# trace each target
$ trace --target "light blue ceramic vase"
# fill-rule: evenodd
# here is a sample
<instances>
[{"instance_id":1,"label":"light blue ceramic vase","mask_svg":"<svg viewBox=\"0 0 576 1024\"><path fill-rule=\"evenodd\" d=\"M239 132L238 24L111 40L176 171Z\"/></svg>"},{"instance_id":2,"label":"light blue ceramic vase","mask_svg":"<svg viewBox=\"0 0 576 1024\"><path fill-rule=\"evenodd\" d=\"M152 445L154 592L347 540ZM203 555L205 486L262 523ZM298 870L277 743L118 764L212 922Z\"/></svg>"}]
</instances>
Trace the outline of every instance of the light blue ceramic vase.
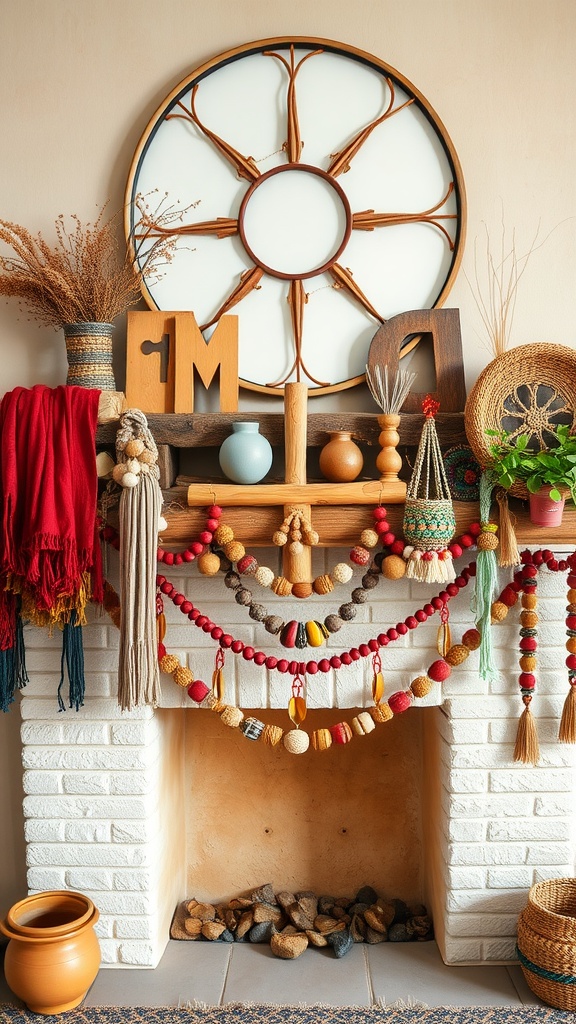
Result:
<instances>
[{"instance_id":1,"label":"light blue ceramic vase","mask_svg":"<svg viewBox=\"0 0 576 1024\"><path fill-rule=\"evenodd\" d=\"M267 439L259 433L259 422L237 422L232 424L232 434L226 438L219 450L219 458L220 466L225 476L231 481L241 484L253 484L262 480L268 472L272 464L273 455L271 446Z\"/></svg>"}]
</instances>

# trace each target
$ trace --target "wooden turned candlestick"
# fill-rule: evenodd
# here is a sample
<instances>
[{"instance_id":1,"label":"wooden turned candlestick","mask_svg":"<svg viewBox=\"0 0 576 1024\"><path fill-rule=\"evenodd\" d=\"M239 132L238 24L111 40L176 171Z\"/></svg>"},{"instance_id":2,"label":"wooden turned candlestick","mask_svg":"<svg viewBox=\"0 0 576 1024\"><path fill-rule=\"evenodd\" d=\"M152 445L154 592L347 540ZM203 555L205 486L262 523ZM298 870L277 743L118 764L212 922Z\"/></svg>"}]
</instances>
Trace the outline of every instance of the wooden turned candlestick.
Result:
<instances>
[{"instance_id":1,"label":"wooden turned candlestick","mask_svg":"<svg viewBox=\"0 0 576 1024\"><path fill-rule=\"evenodd\" d=\"M308 390L305 382L292 382L285 385L284 399L285 413L285 483L290 484L306 484L307 422L307 404ZM296 554L289 550L290 544L283 547L283 575L292 583L308 583L312 580L311 561L311 548L305 544L301 553ZM311 514L311 505L297 505L303 515L309 519ZM285 518L294 510L294 505L284 505Z\"/></svg>"},{"instance_id":2,"label":"wooden turned candlestick","mask_svg":"<svg viewBox=\"0 0 576 1024\"><path fill-rule=\"evenodd\" d=\"M402 459L397 449L400 440L400 436L397 429L401 419L400 414L386 413L378 416L377 420L381 430L379 437L379 442L381 450L376 459L376 466L380 473L380 481L385 482L397 481L399 472L402 466Z\"/></svg>"}]
</instances>

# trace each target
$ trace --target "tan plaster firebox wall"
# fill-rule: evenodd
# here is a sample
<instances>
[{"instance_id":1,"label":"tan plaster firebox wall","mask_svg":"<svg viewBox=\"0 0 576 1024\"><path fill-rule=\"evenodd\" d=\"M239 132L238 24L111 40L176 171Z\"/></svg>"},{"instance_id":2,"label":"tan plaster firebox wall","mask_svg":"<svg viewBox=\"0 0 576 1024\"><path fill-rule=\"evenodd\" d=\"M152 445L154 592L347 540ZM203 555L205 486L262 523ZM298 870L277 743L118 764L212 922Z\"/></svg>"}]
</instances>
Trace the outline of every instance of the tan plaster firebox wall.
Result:
<instances>
[{"instance_id":1,"label":"tan plaster firebox wall","mask_svg":"<svg viewBox=\"0 0 576 1024\"><path fill-rule=\"evenodd\" d=\"M187 894L200 899L224 900L269 881L276 890L311 889L319 894L352 895L364 884L370 884L380 893L416 902L424 899L423 885L422 802L422 710L388 723L385 729L376 729L367 740L336 747L317 755L287 756L284 750L246 741L240 730L226 728L207 710L185 715L185 770ZM306 721L307 732L342 721L341 710L309 711ZM286 712L264 712L266 722L287 727Z\"/></svg>"}]
</instances>

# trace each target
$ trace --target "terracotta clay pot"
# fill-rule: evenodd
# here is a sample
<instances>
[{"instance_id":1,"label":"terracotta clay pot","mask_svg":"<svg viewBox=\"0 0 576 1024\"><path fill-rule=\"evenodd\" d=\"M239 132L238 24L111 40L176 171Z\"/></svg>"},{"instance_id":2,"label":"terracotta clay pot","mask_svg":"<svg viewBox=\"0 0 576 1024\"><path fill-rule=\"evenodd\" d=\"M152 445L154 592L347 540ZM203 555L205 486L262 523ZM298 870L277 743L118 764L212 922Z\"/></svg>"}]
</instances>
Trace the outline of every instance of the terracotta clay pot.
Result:
<instances>
[{"instance_id":1,"label":"terracotta clay pot","mask_svg":"<svg viewBox=\"0 0 576 1024\"><path fill-rule=\"evenodd\" d=\"M330 439L320 452L319 465L322 475L331 482L352 482L357 478L363 467L363 455L357 444L353 441L351 431L334 431L329 433Z\"/></svg>"},{"instance_id":2,"label":"terracotta clay pot","mask_svg":"<svg viewBox=\"0 0 576 1024\"><path fill-rule=\"evenodd\" d=\"M4 970L7 983L14 993L35 1013L47 1015L62 1013L80 1004L97 975L100 963L100 949L94 926L100 914L90 899L82 894L64 890L42 892L28 897L14 905L0 924L0 931L10 939L5 953Z\"/></svg>"}]
</instances>

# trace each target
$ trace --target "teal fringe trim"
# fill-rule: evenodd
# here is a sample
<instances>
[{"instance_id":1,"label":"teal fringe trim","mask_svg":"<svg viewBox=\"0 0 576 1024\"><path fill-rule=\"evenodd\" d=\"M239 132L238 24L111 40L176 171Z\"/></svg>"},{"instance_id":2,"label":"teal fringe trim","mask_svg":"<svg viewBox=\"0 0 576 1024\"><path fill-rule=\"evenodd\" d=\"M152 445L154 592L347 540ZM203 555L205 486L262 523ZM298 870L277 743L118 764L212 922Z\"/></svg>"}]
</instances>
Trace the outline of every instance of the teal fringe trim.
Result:
<instances>
[{"instance_id":1,"label":"teal fringe trim","mask_svg":"<svg viewBox=\"0 0 576 1024\"><path fill-rule=\"evenodd\" d=\"M561 974L556 972L550 971L535 964L526 957L516 945L516 952L522 966L537 975L546 979L556 982L569 985L576 984L576 976L567 974Z\"/></svg>"},{"instance_id":2,"label":"teal fringe trim","mask_svg":"<svg viewBox=\"0 0 576 1024\"><path fill-rule=\"evenodd\" d=\"M481 634L479 666L479 672L482 679L490 681L497 678L497 672L494 664L493 657L491 623L491 607L494 599L497 582L497 561L495 552L479 550L477 557L477 568L474 601L477 626ZM493 485L488 475L483 472L480 482L480 518L482 524L489 521Z\"/></svg>"},{"instance_id":3,"label":"teal fringe trim","mask_svg":"<svg viewBox=\"0 0 576 1024\"><path fill-rule=\"evenodd\" d=\"M29 680L25 662L25 651L22 620L20 614L19 604L16 611L16 641L14 646L6 650L0 651L0 709L4 712L8 711L15 698L15 691L24 687Z\"/></svg>"},{"instance_id":4,"label":"teal fringe trim","mask_svg":"<svg viewBox=\"0 0 576 1024\"><path fill-rule=\"evenodd\" d=\"M84 703L85 688L83 644L82 635L82 628L76 624L77 617L75 611L72 611L69 623L65 624L63 631L63 641L61 663L61 676L57 694L59 711L65 711L65 704L62 695L65 676L65 667L69 680L69 708L74 707L77 712Z\"/></svg>"}]
</instances>

